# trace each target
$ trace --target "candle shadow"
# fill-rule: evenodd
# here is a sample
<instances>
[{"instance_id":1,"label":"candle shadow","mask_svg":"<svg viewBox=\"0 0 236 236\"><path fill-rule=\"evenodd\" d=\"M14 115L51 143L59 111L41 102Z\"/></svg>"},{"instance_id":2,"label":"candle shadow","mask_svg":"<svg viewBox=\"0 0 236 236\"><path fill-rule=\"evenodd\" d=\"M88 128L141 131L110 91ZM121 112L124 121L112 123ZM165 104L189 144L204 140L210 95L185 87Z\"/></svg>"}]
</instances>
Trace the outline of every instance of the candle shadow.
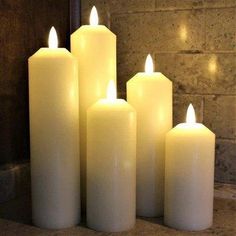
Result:
<instances>
[{"instance_id":1,"label":"candle shadow","mask_svg":"<svg viewBox=\"0 0 236 236\"><path fill-rule=\"evenodd\" d=\"M164 225L164 218L162 217L145 217L137 216L137 219L140 219L148 222L157 224L165 226Z\"/></svg>"}]
</instances>

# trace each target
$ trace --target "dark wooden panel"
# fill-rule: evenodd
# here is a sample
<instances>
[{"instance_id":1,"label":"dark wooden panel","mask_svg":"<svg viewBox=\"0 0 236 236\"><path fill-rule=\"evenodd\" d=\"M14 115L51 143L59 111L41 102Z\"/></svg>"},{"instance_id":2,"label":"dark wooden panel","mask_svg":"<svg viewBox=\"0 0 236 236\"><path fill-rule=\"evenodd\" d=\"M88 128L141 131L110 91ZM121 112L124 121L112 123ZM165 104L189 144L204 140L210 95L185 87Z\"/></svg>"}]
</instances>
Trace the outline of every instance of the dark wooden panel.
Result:
<instances>
[{"instance_id":1,"label":"dark wooden panel","mask_svg":"<svg viewBox=\"0 0 236 236\"><path fill-rule=\"evenodd\" d=\"M81 9L81 1L79 0L70 0L70 33L73 33L81 24L81 13L80 15Z\"/></svg>"},{"instance_id":2,"label":"dark wooden panel","mask_svg":"<svg viewBox=\"0 0 236 236\"><path fill-rule=\"evenodd\" d=\"M28 112L28 78L27 59L37 50L41 47L47 46L48 33L52 24L56 27L59 37L59 43L60 47L65 46L69 47L69 33L70 29L69 4L69 0L0 0L0 20L1 24L0 31L0 164L29 158L29 135Z\"/></svg>"}]
</instances>

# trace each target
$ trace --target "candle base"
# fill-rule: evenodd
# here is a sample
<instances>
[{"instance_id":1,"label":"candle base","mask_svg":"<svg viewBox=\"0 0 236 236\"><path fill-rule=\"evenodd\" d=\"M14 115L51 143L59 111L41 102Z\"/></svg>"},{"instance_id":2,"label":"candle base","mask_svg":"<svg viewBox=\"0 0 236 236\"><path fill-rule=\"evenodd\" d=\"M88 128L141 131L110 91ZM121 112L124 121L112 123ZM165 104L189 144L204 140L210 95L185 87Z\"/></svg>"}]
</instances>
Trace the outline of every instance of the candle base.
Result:
<instances>
[{"instance_id":1,"label":"candle base","mask_svg":"<svg viewBox=\"0 0 236 236\"><path fill-rule=\"evenodd\" d=\"M68 222L64 219L60 221L62 222L50 222L45 216L44 219L40 219L34 220L33 218L33 225L40 228L45 229L57 230L62 229L70 228L75 226L79 224L80 220L81 219L77 218Z\"/></svg>"},{"instance_id":2,"label":"candle base","mask_svg":"<svg viewBox=\"0 0 236 236\"><path fill-rule=\"evenodd\" d=\"M208 222L200 224L196 223L197 222L191 223L186 223L178 221L174 221L166 220L164 218L164 224L169 227L172 228L179 230L186 231L200 231L205 230L211 227L212 225L212 220Z\"/></svg>"},{"instance_id":3,"label":"candle base","mask_svg":"<svg viewBox=\"0 0 236 236\"><path fill-rule=\"evenodd\" d=\"M128 231L132 229L135 225L135 222L131 223L133 224L119 225L119 222L117 222L113 225L108 226L109 224L109 222L103 225L98 225L96 222L90 223L88 221L87 225L89 228L94 230L97 231L109 233L115 233Z\"/></svg>"}]
</instances>

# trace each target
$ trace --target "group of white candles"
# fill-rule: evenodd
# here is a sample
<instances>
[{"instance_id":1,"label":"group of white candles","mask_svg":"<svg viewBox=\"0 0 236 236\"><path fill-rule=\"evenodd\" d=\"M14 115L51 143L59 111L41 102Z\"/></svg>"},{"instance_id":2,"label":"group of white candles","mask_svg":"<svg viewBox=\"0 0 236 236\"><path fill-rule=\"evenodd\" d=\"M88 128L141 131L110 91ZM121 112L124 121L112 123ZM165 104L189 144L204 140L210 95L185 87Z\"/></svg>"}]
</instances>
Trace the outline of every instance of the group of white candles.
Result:
<instances>
[{"instance_id":1,"label":"group of white candles","mask_svg":"<svg viewBox=\"0 0 236 236\"><path fill-rule=\"evenodd\" d=\"M145 72L137 74L127 82L127 101L116 98L116 36L106 27L98 24L98 17L95 7L91 10L90 25L82 26L71 35L71 53L63 48L58 48L56 32L52 27L49 37L49 48L42 48L29 58L29 84L31 163L33 221L36 226L47 228L63 228L73 226L80 222L80 201L86 202L87 226L98 231L114 232L128 230L135 225L135 216L157 217L164 215L164 224L178 229L189 230L200 230L210 227L212 223L213 203L214 155L215 135L203 125L196 122L192 104L188 109L186 122L178 125L172 129L172 82L162 74L153 70L153 64L150 54L146 59ZM80 194L80 176L81 178L82 191Z\"/></svg>"}]
</instances>

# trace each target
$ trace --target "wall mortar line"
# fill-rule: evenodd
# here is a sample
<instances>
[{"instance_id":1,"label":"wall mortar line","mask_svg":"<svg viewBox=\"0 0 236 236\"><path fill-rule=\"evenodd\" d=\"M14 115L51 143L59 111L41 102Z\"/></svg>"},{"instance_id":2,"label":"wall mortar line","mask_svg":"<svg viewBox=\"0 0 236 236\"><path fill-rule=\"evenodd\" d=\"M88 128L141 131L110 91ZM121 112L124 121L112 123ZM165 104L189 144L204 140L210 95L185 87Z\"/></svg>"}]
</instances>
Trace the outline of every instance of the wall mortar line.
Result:
<instances>
[{"instance_id":1,"label":"wall mortar line","mask_svg":"<svg viewBox=\"0 0 236 236\"><path fill-rule=\"evenodd\" d=\"M116 12L111 12L112 15L124 15L131 14L129 15L136 14L143 14L147 13L164 12L171 12L171 11L175 12L184 11L188 11L211 10L216 10L229 9L236 8L235 6L231 6L227 7L206 7L208 8L203 7L189 8L183 8L163 9L146 10L142 11L132 11Z\"/></svg>"}]
</instances>

